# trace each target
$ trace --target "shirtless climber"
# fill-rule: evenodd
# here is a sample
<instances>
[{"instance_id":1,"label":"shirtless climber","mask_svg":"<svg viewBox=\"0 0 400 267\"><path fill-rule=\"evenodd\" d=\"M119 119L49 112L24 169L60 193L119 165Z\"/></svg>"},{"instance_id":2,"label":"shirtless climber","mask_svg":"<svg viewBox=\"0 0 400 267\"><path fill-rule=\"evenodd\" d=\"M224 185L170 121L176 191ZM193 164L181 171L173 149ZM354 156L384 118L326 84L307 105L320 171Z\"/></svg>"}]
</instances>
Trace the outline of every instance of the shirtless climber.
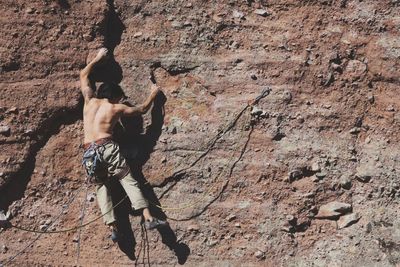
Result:
<instances>
[{"instance_id":1,"label":"shirtless climber","mask_svg":"<svg viewBox=\"0 0 400 267\"><path fill-rule=\"evenodd\" d=\"M160 91L159 87L153 84L151 93L144 103L136 107L130 107L124 104L118 104L125 96L122 90L117 84L111 83L103 83L99 88L96 95L90 84L89 76L94 66L101 61L107 56L107 49L103 48L99 50L97 55L80 73L81 90L84 98L83 118L84 122L84 147L85 151L83 162L85 168L91 180L95 182L97 187L97 195L98 203L102 212L105 224L109 226L112 232L111 237L114 242L118 240L118 235L111 197L109 184L111 179L118 179L120 183L126 192L132 204L133 210L142 210L142 212L147 229L153 229L167 225L168 223L153 217L150 213L147 200L143 197L142 193L138 186L138 182L133 177L125 159L121 154L118 144L112 140L113 129L115 125L119 120L121 116L133 116L143 114L147 112L156 96Z\"/></svg>"}]
</instances>

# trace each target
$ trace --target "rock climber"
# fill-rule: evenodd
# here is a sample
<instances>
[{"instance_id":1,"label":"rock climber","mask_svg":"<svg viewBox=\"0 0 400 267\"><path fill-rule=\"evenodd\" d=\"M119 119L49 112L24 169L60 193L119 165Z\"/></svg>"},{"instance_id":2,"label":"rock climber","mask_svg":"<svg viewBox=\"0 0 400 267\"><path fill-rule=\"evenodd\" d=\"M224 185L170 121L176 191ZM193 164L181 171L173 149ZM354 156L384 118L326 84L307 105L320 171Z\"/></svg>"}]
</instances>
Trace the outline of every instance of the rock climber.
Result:
<instances>
[{"instance_id":1,"label":"rock climber","mask_svg":"<svg viewBox=\"0 0 400 267\"><path fill-rule=\"evenodd\" d=\"M153 229L168 225L168 222L156 218L151 215L148 206L148 202L144 197L138 185L138 181L133 177L125 158L121 155L119 146L112 138L114 125L119 121L121 116L132 116L144 114L149 110L154 99L160 91L159 87L153 84L150 96L145 100L143 104L133 107L118 103L126 97L123 91L116 83L106 83L101 84L96 93L91 86L89 76L96 65L100 62L106 59L108 51L106 48L101 48L96 56L80 73L81 90L84 100L83 116L84 126L84 151L83 164L89 177L96 185L97 197L98 203L102 213L105 224L109 226L111 230L111 238L115 243L120 236L117 229L117 225L113 209L113 205L110 192L110 183L112 179L117 179L124 189L132 204L132 208L136 211L142 211L143 219L147 229Z\"/></svg>"}]
</instances>

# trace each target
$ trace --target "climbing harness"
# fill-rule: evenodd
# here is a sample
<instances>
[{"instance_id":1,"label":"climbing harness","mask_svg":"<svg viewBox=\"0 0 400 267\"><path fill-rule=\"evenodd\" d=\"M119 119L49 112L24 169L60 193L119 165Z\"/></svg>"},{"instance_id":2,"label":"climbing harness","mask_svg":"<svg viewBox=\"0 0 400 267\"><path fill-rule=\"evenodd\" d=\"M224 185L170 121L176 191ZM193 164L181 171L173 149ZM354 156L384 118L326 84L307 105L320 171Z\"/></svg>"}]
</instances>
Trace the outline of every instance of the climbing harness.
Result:
<instances>
[{"instance_id":1,"label":"climbing harness","mask_svg":"<svg viewBox=\"0 0 400 267\"><path fill-rule=\"evenodd\" d=\"M90 182L100 182L98 179L97 175L99 166L101 162L101 155L104 151L105 149L104 145L108 144L108 143L112 142L112 139L108 138L104 138L84 145L83 146L85 150L83 157L82 164L87 174L88 178Z\"/></svg>"}]
</instances>

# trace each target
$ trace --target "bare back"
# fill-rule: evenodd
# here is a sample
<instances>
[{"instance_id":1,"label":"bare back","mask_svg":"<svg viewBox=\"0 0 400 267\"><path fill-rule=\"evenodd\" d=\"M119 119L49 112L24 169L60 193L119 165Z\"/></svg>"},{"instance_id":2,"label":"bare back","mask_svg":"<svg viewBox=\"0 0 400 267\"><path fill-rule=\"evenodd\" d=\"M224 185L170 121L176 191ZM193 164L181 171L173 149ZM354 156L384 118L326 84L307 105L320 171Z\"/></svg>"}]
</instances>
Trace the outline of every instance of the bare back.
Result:
<instances>
[{"instance_id":1,"label":"bare back","mask_svg":"<svg viewBox=\"0 0 400 267\"><path fill-rule=\"evenodd\" d=\"M97 140L103 138L112 137L114 127L116 123L120 117L120 112L116 109L114 104L110 103L108 100L104 99L91 98L84 106L83 114L84 128L84 143L89 143Z\"/></svg>"}]
</instances>

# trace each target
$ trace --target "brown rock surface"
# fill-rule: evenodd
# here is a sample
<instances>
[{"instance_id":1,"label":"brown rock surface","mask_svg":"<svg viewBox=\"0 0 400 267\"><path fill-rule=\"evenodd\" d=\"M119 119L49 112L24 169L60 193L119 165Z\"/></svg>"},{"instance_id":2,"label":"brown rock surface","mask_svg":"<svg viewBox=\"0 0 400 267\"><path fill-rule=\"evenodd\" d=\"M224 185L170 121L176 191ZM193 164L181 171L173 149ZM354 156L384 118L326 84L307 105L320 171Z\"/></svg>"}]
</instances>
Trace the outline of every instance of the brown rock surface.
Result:
<instances>
[{"instance_id":1,"label":"brown rock surface","mask_svg":"<svg viewBox=\"0 0 400 267\"><path fill-rule=\"evenodd\" d=\"M78 79L79 70L100 46L107 45L114 55L107 64L98 68L94 79L119 81L133 104L139 103L148 95L150 70L155 68L154 76L166 95L165 106L161 98L151 113L140 119L123 121L125 128L116 130L116 136L152 204L161 201L172 228L161 232L149 232L146 239L139 225L140 218L127 215L128 202L117 209L128 243L116 245L108 239L108 229L98 220L78 231L41 235L10 229L0 232L0 243L8 248L0 255L0 263L6 266L74 266L126 266L135 264L134 255L139 259L136 263L169 266L185 262L187 266L241 265L245 262L250 266L335 266L392 266L400 263L399 208L398 156L400 116L394 111L399 110L399 1L294 1L220 1L211 3L203 1L72 1L17 1L4 0L0 6L2 27L0 31L0 124L10 127L10 134L0 135L0 207L11 214L11 223L33 229L68 229L80 224L84 200L86 205L83 221L88 222L100 215L95 201L87 201L85 186L81 186L85 178L81 168L82 110ZM338 232L330 220L313 220L321 204L334 201L353 203L353 209L363 215L359 222ZM257 103L253 116L247 108L228 132L220 134L235 119L237 114L266 87L272 88L271 94ZM354 177L360 167L368 169L373 177L367 184L354 179L347 190L340 186L340 177L345 174ZM281 231L288 214L297 219L292 231ZM288 184L287 174L299 168L303 174ZM317 161L323 177L314 180L315 168L308 168ZM269 11L266 17L254 13L258 9ZM235 220L225 219L234 214Z\"/></svg>"}]
</instances>

